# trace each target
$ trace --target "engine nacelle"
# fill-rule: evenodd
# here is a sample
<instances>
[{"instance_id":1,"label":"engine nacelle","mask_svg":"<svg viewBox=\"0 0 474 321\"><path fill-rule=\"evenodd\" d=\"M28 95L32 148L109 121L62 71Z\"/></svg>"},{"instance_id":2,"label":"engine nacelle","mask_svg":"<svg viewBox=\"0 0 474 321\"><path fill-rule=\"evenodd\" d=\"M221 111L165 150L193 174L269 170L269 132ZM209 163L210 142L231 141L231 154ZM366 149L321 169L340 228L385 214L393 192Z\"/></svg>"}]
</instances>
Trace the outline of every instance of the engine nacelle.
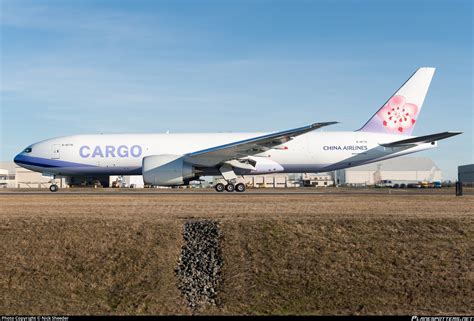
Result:
<instances>
[{"instance_id":1,"label":"engine nacelle","mask_svg":"<svg viewBox=\"0 0 474 321\"><path fill-rule=\"evenodd\" d=\"M188 179L192 179L195 175L193 166L185 162L184 161L182 155L173 155L164 154L149 156L143 158L142 169L143 179L145 184L168 186L184 185Z\"/></svg>"}]
</instances>

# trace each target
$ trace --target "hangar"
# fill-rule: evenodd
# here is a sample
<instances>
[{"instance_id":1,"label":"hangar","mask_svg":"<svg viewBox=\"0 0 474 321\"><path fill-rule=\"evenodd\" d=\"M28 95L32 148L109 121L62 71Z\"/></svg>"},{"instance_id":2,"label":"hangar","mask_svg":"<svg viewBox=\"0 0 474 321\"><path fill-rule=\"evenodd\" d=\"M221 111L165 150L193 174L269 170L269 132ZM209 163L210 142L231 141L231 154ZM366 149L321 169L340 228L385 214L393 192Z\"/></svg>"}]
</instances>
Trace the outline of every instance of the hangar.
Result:
<instances>
[{"instance_id":1,"label":"hangar","mask_svg":"<svg viewBox=\"0 0 474 321\"><path fill-rule=\"evenodd\" d=\"M458 166L458 181L462 182L465 185L470 186L474 186L474 164L470 164L468 165Z\"/></svg>"},{"instance_id":2,"label":"hangar","mask_svg":"<svg viewBox=\"0 0 474 321\"><path fill-rule=\"evenodd\" d=\"M48 188L51 184L51 178L44 176L40 173L29 170L21 167L12 162L2 161L4 162L0 162L0 188ZM56 183L61 187L66 187L65 179L63 178L61 179L56 179Z\"/></svg>"},{"instance_id":3,"label":"hangar","mask_svg":"<svg viewBox=\"0 0 474 321\"><path fill-rule=\"evenodd\" d=\"M12 188L16 187L15 184L15 164L12 162L0 162L0 188Z\"/></svg>"},{"instance_id":4,"label":"hangar","mask_svg":"<svg viewBox=\"0 0 474 321\"><path fill-rule=\"evenodd\" d=\"M389 180L395 183L414 183L422 181L430 182L442 180L442 170L436 165L432 159L425 157L400 157L387 160L336 171L335 176L338 183L343 185L356 186L374 185L384 180Z\"/></svg>"}]
</instances>

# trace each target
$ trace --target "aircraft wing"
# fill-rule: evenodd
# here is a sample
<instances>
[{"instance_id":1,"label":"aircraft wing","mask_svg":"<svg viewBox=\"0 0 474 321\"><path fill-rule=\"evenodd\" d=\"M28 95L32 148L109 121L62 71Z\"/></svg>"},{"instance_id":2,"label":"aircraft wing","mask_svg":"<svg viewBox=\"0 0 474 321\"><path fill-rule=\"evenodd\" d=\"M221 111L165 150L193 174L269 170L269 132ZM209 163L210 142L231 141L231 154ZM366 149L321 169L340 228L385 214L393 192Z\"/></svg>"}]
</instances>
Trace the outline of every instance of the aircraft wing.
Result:
<instances>
[{"instance_id":1,"label":"aircraft wing","mask_svg":"<svg viewBox=\"0 0 474 321\"><path fill-rule=\"evenodd\" d=\"M278 146L289 141L295 137L323 127L338 123L336 122L321 122L294 129L263 135L210 148L194 152L184 155L186 161L193 164L203 166L215 166L221 163L232 160L258 154Z\"/></svg>"},{"instance_id":2,"label":"aircraft wing","mask_svg":"<svg viewBox=\"0 0 474 321\"><path fill-rule=\"evenodd\" d=\"M441 132L443 133L439 133L428 135L422 136L406 139L393 142L384 144L380 144L381 146L386 147L401 147L426 143L429 143L461 134L463 132Z\"/></svg>"}]
</instances>

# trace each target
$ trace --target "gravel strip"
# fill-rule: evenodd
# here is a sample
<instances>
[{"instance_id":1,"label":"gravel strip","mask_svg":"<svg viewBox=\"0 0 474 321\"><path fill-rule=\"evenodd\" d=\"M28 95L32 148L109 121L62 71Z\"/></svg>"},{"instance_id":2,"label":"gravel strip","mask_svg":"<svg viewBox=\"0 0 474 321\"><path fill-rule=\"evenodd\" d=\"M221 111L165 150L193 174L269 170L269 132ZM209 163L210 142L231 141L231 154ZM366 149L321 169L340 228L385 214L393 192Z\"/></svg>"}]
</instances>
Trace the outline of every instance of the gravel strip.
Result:
<instances>
[{"instance_id":1,"label":"gravel strip","mask_svg":"<svg viewBox=\"0 0 474 321\"><path fill-rule=\"evenodd\" d=\"M220 247L220 233L218 223L212 220L188 221L183 225L183 234L184 242L176 271L178 282L178 287L185 297L190 308L194 310L206 305L216 305L216 300L221 279L222 255Z\"/></svg>"}]
</instances>

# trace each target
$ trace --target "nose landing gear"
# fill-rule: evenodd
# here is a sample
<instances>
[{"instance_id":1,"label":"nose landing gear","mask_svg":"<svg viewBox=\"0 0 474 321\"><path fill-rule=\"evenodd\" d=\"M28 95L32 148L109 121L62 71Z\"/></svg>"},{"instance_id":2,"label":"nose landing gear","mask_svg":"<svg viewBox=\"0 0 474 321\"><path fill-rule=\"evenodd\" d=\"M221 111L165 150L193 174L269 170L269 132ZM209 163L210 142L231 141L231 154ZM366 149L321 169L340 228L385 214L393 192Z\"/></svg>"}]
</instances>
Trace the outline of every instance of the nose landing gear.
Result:
<instances>
[{"instance_id":1,"label":"nose landing gear","mask_svg":"<svg viewBox=\"0 0 474 321\"><path fill-rule=\"evenodd\" d=\"M56 176L53 174L43 174L43 176L47 176L51 177L51 184L49 188L50 191L53 192L57 192L59 190L59 186L56 183Z\"/></svg>"}]
</instances>

